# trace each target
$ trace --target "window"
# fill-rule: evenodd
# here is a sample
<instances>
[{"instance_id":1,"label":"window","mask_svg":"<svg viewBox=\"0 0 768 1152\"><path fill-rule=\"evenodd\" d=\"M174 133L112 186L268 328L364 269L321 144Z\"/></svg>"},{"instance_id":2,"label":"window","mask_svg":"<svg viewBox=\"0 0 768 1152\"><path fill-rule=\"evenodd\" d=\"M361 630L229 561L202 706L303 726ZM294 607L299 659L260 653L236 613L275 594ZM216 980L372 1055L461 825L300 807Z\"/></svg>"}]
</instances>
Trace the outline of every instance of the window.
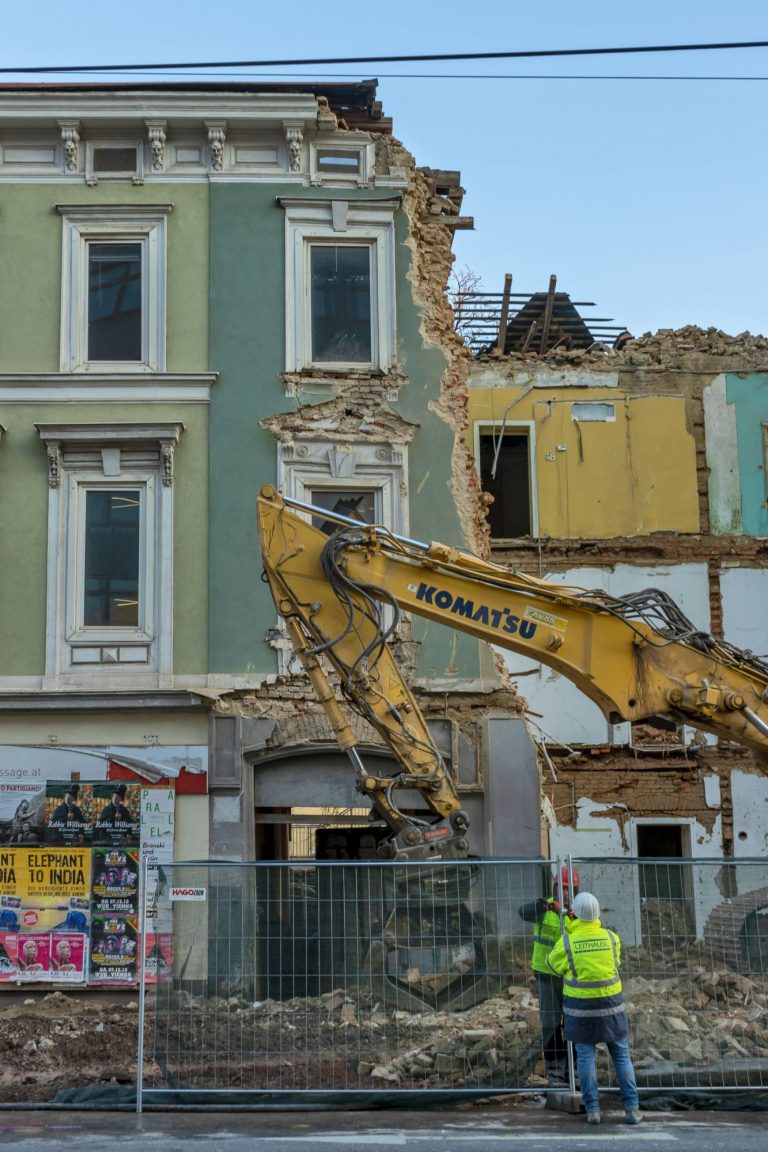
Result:
<instances>
[{"instance_id":1,"label":"window","mask_svg":"<svg viewBox=\"0 0 768 1152\"><path fill-rule=\"evenodd\" d=\"M394 214L399 202L392 200L341 201L280 200L286 212L286 367L289 372L315 367L330 370L352 367L388 370L394 362L395 330L394 239Z\"/></svg>"},{"instance_id":2,"label":"window","mask_svg":"<svg viewBox=\"0 0 768 1152\"><path fill-rule=\"evenodd\" d=\"M531 430L525 426L508 425L502 430L496 431L480 428L477 433L476 456L479 462L482 489L494 497L488 512L491 537L495 539L511 539L537 534L531 464Z\"/></svg>"},{"instance_id":3,"label":"window","mask_svg":"<svg viewBox=\"0 0 768 1152\"><path fill-rule=\"evenodd\" d=\"M333 513L370 524L377 523L381 513L377 492L372 489L355 490L314 488L309 493L309 503ZM314 526L330 535L338 525L332 520L325 520L321 517L315 516L311 520Z\"/></svg>"},{"instance_id":4,"label":"window","mask_svg":"<svg viewBox=\"0 0 768 1152\"><path fill-rule=\"evenodd\" d=\"M49 472L48 638L45 678L52 688L60 677L103 677L106 672L158 674L171 672L172 652L173 453L183 425L171 423L37 425L48 454Z\"/></svg>"},{"instance_id":5,"label":"window","mask_svg":"<svg viewBox=\"0 0 768 1152\"><path fill-rule=\"evenodd\" d=\"M572 407L572 416L575 421L584 422L615 422L615 403L609 402L588 401L590 402L573 402Z\"/></svg>"},{"instance_id":6,"label":"window","mask_svg":"<svg viewBox=\"0 0 768 1152\"><path fill-rule=\"evenodd\" d=\"M139 623L140 595L140 569L142 505L144 493L142 489L83 489L80 494L84 501L82 543L83 557L82 619L84 627L136 627Z\"/></svg>"},{"instance_id":7,"label":"window","mask_svg":"<svg viewBox=\"0 0 768 1152\"><path fill-rule=\"evenodd\" d=\"M315 363L370 363L372 358L371 249L367 246L310 244L310 290L311 360Z\"/></svg>"},{"instance_id":8,"label":"window","mask_svg":"<svg viewBox=\"0 0 768 1152\"><path fill-rule=\"evenodd\" d=\"M310 180L313 185L352 186L369 186L372 181L375 169L375 147L369 135L346 131L343 143L336 139L332 142L310 142Z\"/></svg>"},{"instance_id":9,"label":"window","mask_svg":"<svg viewBox=\"0 0 768 1152\"><path fill-rule=\"evenodd\" d=\"M126 144L95 144L88 142L87 147L86 178L90 184L106 179L117 179L135 181L141 181L143 176L142 167L142 149L136 145Z\"/></svg>"},{"instance_id":10,"label":"window","mask_svg":"<svg viewBox=\"0 0 768 1152\"><path fill-rule=\"evenodd\" d=\"M401 535L408 534L407 473L407 448L406 444L346 443L330 443L326 440L294 439L279 444L278 467L278 485L285 495L318 507L370 523L382 524ZM292 646L279 630L271 638L272 646L278 650L280 673L299 671L301 666L294 656ZM333 521L316 516L311 519L315 526L330 534L335 526ZM411 427L406 434L413 435Z\"/></svg>"},{"instance_id":11,"label":"window","mask_svg":"<svg viewBox=\"0 0 768 1152\"><path fill-rule=\"evenodd\" d=\"M652 863L639 864L640 884L640 897L646 899L684 899L686 871L682 866L668 863L670 859L681 859L689 854L689 843L690 829L687 825L654 823L636 825L637 855L640 859L652 859Z\"/></svg>"},{"instance_id":12,"label":"window","mask_svg":"<svg viewBox=\"0 0 768 1152\"><path fill-rule=\"evenodd\" d=\"M145 209L126 205L104 206L58 206L63 218L63 261L61 327L61 371L138 372L165 370L166 217L171 205L156 205Z\"/></svg>"}]
</instances>

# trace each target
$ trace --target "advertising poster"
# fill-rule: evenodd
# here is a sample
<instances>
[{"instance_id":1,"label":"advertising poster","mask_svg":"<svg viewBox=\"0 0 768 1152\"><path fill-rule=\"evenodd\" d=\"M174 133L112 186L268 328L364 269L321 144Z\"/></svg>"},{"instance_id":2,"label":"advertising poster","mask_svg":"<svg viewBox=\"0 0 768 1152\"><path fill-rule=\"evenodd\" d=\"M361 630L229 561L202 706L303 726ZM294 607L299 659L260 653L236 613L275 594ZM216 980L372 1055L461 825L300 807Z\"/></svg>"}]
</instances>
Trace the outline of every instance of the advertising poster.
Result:
<instances>
[{"instance_id":1,"label":"advertising poster","mask_svg":"<svg viewBox=\"0 0 768 1152\"><path fill-rule=\"evenodd\" d=\"M0 846L9 845L35 845L43 842L44 836L46 787L43 782L11 782L0 779Z\"/></svg>"},{"instance_id":2,"label":"advertising poster","mask_svg":"<svg viewBox=\"0 0 768 1152\"><path fill-rule=\"evenodd\" d=\"M133 984L137 978L137 959L138 923L136 917L114 916L94 916L92 923L89 980L90 984Z\"/></svg>"},{"instance_id":3,"label":"advertising poster","mask_svg":"<svg viewBox=\"0 0 768 1152\"><path fill-rule=\"evenodd\" d=\"M93 806L92 785L73 782L48 781L46 785L45 814L45 844L64 846L90 844L92 838Z\"/></svg>"},{"instance_id":4,"label":"advertising poster","mask_svg":"<svg viewBox=\"0 0 768 1152\"><path fill-rule=\"evenodd\" d=\"M94 848L93 855L92 911L95 916L120 915L136 917L138 913L139 860L138 851L123 850L115 848Z\"/></svg>"},{"instance_id":5,"label":"advertising poster","mask_svg":"<svg viewBox=\"0 0 768 1152\"><path fill-rule=\"evenodd\" d=\"M40 846L36 848L0 849L0 860L5 859L5 865L0 864L0 929L15 930L25 934L47 933L53 931L87 933L90 914L91 876L91 849Z\"/></svg>"},{"instance_id":6,"label":"advertising poster","mask_svg":"<svg viewBox=\"0 0 768 1152\"><path fill-rule=\"evenodd\" d=\"M18 979L24 981L47 981L50 977L50 955L51 939L50 934L35 933L19 936L17 940L17 955Z\"/></svg>"},{"instance_id":7,"label":"advertising poster","mask_svg":"<svg viewBox=\"0 0 768 1152\"><path fill-rule=\"evenodd\" d=\"M18 976L17 957L17 942L18 938L16 934L0 931L0 982L12 980L16 980Z\"/></svg>"},{"instance_id":8,"label":"advertising poster","mask_svg":"<svg viewBox=\"0 0 768 1152\"><path fill-rule=\"evenodd\" d=\"M50 978L56 981L80 983L84 982L86 973L87 936L77 933L54 932L50 933Z\"/></svg>"},{"instance_id":9,"label":"advertising poster","mask_svg":"<svg viewBox=\"0 0 768 1152\"><path fill-rule=\"evenodd\" d=\"M172 933L161 933L147 932L145 936L143 954L144 974L145 984L151 984L162 983L172 978L173 969L172 952Z\"/></svg>"},{"instance_id":10,"label":"advertising poster","mask_svg":"<svg viewBox=\"0 0 768 1152\"><path fill-rule=\"evenodd\" d=\"M139 846L140 838L140 800L141 784L122 781L92 784L93 796L93 843L97 845L118 846Z\"/></svg>"},{"instance_id":11,"label":"advertising poster","mask_svg":"<svg viewBox=\"0 0 768 1152\"><path fill-rule=\"evenodd\" d=\"M175 792L174 787L165 784L157 787L143 787L141 791L141 857L158 866L149 868L147 874L147 890L145 894L145 910L147 930L156 933L169 933L172 926L171 908L168 896L168 879L170 870L166 871L162 865L173 861Z\"/></svg>"}]
</instances>

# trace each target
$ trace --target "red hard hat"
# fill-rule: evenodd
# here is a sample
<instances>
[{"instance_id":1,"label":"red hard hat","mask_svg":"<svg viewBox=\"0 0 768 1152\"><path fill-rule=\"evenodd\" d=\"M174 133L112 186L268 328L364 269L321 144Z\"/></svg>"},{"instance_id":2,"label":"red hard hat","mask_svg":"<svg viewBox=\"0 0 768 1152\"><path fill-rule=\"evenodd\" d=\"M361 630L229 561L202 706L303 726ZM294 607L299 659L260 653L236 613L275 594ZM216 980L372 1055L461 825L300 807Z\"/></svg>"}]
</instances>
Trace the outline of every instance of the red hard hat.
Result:
<instances>
[{"instance_id":1,"label":"red hard hat","mask_svg":"<svg viewBox=\"0 0 768 1152\"><path fill-rule=\"evenodd\" d=\"M560 883L563 888L570 888L570 877L572 874L573 884L575 889L578 889L580 883L580 879L578 871L572 867L569 874L569 867L565 865L561 867L560 876Z\"/></svg>"}]
</instances>

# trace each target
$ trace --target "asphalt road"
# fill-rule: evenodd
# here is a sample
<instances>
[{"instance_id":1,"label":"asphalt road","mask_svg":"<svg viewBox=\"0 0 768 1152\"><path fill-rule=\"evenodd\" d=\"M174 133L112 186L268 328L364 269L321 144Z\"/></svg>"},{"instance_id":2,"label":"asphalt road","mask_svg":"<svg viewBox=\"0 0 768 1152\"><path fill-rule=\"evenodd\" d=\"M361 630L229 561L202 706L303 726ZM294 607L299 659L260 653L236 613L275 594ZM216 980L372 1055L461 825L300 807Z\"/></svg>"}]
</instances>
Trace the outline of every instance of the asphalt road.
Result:
<instances>
[{"instance_id":1,"label":"asphalt road","mask_svg":"<svg viewBox=\"0 0 768 1152\"><path fill-rule=\"evenodd\" d=\"M600 1128L587 1128L584 1117L529 1106L485 1107L449 1111L305 1112L199 1112L157 1113L44 1111L0 1112L0 1146L27 1152L54 1152L66 1144L78 1148L78 1152L102 1152L105 1147L119 1148L120 1152L146 1152L157 1149L186 1152L325 1152L390 1152L394 1149L419 1152L501 1152L517 1148L524 1152L644 1152L765 1152L768 1147L768 1117L765 1113L703 1112L648 1113L639 1127L625 1126L622 1113L607 1113Z\"/></svg>"}]
</instances>

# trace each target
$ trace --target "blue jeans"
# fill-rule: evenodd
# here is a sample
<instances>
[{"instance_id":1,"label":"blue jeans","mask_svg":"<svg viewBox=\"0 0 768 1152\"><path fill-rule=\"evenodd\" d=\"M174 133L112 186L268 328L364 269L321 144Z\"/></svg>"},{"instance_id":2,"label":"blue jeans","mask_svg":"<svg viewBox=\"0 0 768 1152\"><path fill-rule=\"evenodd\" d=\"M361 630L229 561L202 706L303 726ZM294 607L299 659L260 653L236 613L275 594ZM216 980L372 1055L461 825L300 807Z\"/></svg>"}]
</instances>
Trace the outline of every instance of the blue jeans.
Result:
<instances>
[{"instance_id":1,"label":"blue jeans","mask_svg":"<svg viewBox=\"0 0 768 1152\"><path fill-rule=\"evenodd\" d=\"M628 1039L607 1041L607 1046L613 1062L625 1111L636 1111L639 1106L639 1102L634 1069L629 1052ZM596 1071L596 1044L576 1042L575 1047L582 1100L588 1112L599 1108L599 1101Z\"/></svg>"}]
</instances>

